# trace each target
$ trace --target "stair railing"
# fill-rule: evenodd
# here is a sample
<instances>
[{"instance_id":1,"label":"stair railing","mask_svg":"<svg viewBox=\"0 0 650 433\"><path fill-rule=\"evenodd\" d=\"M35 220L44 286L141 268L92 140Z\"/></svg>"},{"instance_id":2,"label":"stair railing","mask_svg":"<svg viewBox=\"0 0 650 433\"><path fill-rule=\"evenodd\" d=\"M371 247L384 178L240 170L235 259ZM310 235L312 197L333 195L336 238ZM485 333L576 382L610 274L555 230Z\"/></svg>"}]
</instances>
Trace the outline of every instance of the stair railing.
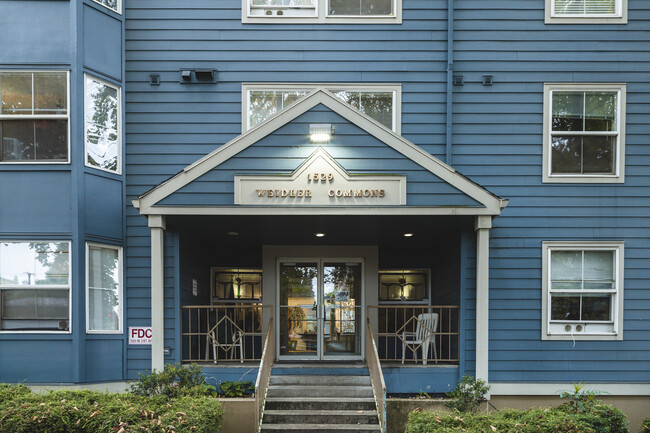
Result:
<instances>
[{"instance_id":1,"label":"stair railing","mask_svg":"<svg viewBox=\"0 0 650 433\"><path fill-rule=\"evenodd\" d=\"M368 318L366 332L366 356L374 395L379 418L380 428L382 433L386 433L386 388L378 352L370 320Z\"/></svg>"},{"instance_id":2,"label":"stair railing","mask_svg":"<svg viewBox=\"0 0 650 433\"><path fill-rule=\"evenodd\" d=\"M264 405L270 380L271 372L274 360L274 349L275 347L273 325L273 317L271 317L269 321L265 342L262 354L255 386L256 421L258 428L258 432L261 431L261 427Z\"/></svg>"}]
</instances>

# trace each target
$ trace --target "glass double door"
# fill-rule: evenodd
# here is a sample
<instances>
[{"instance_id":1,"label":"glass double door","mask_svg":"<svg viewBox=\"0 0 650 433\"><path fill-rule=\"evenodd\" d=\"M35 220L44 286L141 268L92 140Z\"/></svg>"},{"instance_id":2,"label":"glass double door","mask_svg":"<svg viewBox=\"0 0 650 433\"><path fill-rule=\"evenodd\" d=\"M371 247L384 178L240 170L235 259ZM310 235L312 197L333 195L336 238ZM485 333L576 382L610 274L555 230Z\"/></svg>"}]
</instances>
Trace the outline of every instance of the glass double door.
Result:
<instances>
[{"instance_id":1,"label":"glass double door","mask_svg":"<svg viewBox=\"0 0 650 433\"><path fill-rule=\"evenodd\" d=\"M310 259L302 261L279 261L279 351L280 359L352 359L361 357L362 307L362 260Z\"/></svg>"}]
</instances>

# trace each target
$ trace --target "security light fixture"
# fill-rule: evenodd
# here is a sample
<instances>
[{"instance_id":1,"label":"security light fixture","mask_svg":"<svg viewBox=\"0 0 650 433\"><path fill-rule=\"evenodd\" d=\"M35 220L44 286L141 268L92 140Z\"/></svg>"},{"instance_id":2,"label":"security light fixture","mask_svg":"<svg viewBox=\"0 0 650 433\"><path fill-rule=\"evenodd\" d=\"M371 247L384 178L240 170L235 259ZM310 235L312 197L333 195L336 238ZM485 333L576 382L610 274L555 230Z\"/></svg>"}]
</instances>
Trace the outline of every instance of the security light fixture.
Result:
<instances>
[{"instance_id":1,"label":"security light fixture","mask_svg":"<svg viewBox=\"0 0 650 433\"><path fill-rule=\"evenodd\" d=\"M315 233L314 235L319 238L325 237L325 233L317 232L319 233Z\"/></svg>"},{"instance_id":2,"label":"security light fixture","mask_svg":"<svg viewBox=\"0 0 650 433\"><path fill-rule=\"evenodd\" d=\"M190 82L192 79L192 70L181 70L181 77L182 81L186 82Z\"/></svg>"},{"instance_id":3,"label":"security light fixture","mask_svg":"<svg viewBox=\"0 0 650 433\"><path fill-rule=\"evenodd\" d=\"M331 139L331 135L334 133L334 129L333 125L328 123L328 124L309 124L310 140L313 142L320 143L327 142Z\"/></svg>"}]
</instances>

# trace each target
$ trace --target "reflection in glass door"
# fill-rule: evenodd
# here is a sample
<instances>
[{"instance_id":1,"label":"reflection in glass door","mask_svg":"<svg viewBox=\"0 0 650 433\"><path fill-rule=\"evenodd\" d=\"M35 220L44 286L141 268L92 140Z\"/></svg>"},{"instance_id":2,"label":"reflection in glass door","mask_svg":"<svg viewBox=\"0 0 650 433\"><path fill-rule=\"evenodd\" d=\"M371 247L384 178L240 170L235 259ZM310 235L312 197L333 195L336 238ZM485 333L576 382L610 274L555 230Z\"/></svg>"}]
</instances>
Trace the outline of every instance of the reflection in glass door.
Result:
<instances>
[{"instance_id":1,"label":"reflection in glass door","mask_svg":"<svg viewBox=\"0 0 650 433\"><path fill-rule=\"evenodd\" d=\"M303 262L281 262L279 268L279 336L280 356L284 358L307 359L318 359L356 357L361 356L362 276L362 266L360 261L351 262L322 260L311 260Z\"/></svg>"}]
</instances>

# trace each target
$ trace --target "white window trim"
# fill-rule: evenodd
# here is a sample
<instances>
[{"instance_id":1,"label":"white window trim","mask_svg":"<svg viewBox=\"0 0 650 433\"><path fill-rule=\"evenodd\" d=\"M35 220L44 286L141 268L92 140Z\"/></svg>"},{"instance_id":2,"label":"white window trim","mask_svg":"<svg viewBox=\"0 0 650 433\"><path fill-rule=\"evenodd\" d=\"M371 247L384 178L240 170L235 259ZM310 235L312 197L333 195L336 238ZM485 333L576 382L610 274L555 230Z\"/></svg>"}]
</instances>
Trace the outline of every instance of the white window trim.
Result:
<instances>
[{"instance_id":1,"label":"white window trim","mask_svg":"<svg viewBox=\"0 0 650 433\"><path fill-rule=\"evenodd\" d=\"M67 96L67 115L4 115L0 114L0 120L17 120L40 119L63 119L67 120L67 161L24 161L20 162L12 161L4 161L0 160L0 165L31 165L35 164L42 165L70 165L71 142L70 111L71 113L70 98L70 70L20 70L2 69L0 73L30 73L53 72L57 73L64 72L66 73Z\"/></svg>"},{"instance_id":2,"label":"white window trim","mask_svg":"<svg viewBox=\"0 0 650 433\"><path fill-rule=\"evenodd\" d=\"M73 323L72 318L72 293L73 283L72 264L73 258L72 243L70 240L48 239L14 240L16 239L0 239L0 243L27 243L36 242L59 243L68 243L68 259L69 263L68 270L69 274L68 283L69 298L68 325L68 331L29 330L0 330L0 334L43 334L47 335L58 334L72 334L72 327ZM46 285L44 286L40 286L28 287L28 290L35 289L63 289L63 287ZM27 286L19 286L3 285L3 288L24 288Z\"/></svg>"},{"instance_id":3,"label":"white window trim","mask_svg":"<svg viewBox=\"0 0 650 433\"><path fill-rule=\"evenodd\" d=\"M344 84L340 83L242 83L242 133L246 132L249 128L249 120L248 116L249 112L250 91L299 90L311 91L319 88L367 92L393 92L393 130L396 134L401 135L401 120L402 90L400 84L358 84L348 83Z\"/></svg>"},{"instance_id":4,"label":"white window trim","mask_svg":"<svg viewBox=\"0 0 650 433\"><path fill-rule=\"evenodd\" d=\"M625 165L626 103L626 84L622 83L544 83L543 120L543 183L625 183ZM551 174L551 133L552 123L551 94L555 91L610 91L618 93L617 104L617 122L618 132L614 165L615 170L614 174Z\"/></svg>"},{"instance_id":5,"label":"white window trim","mask_svg":"<svg viewBox=\"0 0 650 433\"><path fill-rule=\"evenodd\" d=\"M623 340L624 286L624 242L616 241L547 241L542 243L542 325L541 340ZM616 292L613 296L612 314L613 332L605 333L587 333L583 332L569 333L551 333L550 324L550 298L549 294L550 282L550 252L559 250L582 251L593 250L600 250L615 251ZM566 323L573 325L588 323L571 321Z\"/></svg>"},{"instance_id":6,"label":"white window trim","mask_svg":"<svg viewBox=\"0 0 650 433\"><path fill-rule=\"evenodd\" d=\"M282 15L283 16L272 15L270 16L250 15L250 0L242 0L242 23L249 23L283 24L290 23L296 24L301 23L342 24L402 24L402 0L393 0L393 8L394 14L389 16L342 16L338 15L332 16L327 13L328 9L329 0L316 0L315 8L313 17Z\"/></svg>"},{"instance_id":7,"label":"white window trim","mask_svg":"<svg viewBox=\"0 0 650 433\"><path fill-rule=\"evenodd\" d=\"M616 14L601 15L591 14L587 15L567 14L555 14L555 0L546 0L545 9L545 23L548 24L626 24L628 19L628 0L616 0Z\"/></svg>"},{"instance_id":8,"label":"white window trim","mask_svg":"<svg viewBox=\"0 0 650 433\"><path fill-rule=\"evenodd\" d=\"M90 242L86 242L85 255L85 266L86 270L85 274L86 322L86 334L123 334L123 324L124 320L123 313L124 309L123 286L123 248L120 246ZM107 249L118 250L118 279L119 285L118 289L119 309L119 315L118 330L91 330L90 327L89 306L90 300L89 292L90 286L90 277L89 273L90 269L89 264L89 253L90 247L94 247Z\"/></svg>"},{"instance_id":9,"label":"white window trim","mask_svg":"<svg viewBox=\"0 0 650 433\"><path fill-rule=\"evenodd\" d=\"M85 73L84 76L84 103L83 107L84 129L84 158L85 166L94 169L118 175L122 175L122 90L121 86L116 85L93 75ZM94 80L106 86L117 90L117 105L118 109L117 124L117 133L118 137L117 144L117 169L115 171L89 164L88 160L87 139L87 133L88 129L86 111L86 103L87 84L88 80Z\"/></svg>"},{"instance_id":10,"label":"white window trim","mask_svg":"<svg viewBox=\"0 0 650 433\"><path fill-rule=\"evenodd\" d=\"M98 4L105 8L114 12L121 15L122 13L122 0L117 0L117 7L118 8L114 9L102 3L98 0L93 0L93 2Z\"/></svg>"}]
</instances>

